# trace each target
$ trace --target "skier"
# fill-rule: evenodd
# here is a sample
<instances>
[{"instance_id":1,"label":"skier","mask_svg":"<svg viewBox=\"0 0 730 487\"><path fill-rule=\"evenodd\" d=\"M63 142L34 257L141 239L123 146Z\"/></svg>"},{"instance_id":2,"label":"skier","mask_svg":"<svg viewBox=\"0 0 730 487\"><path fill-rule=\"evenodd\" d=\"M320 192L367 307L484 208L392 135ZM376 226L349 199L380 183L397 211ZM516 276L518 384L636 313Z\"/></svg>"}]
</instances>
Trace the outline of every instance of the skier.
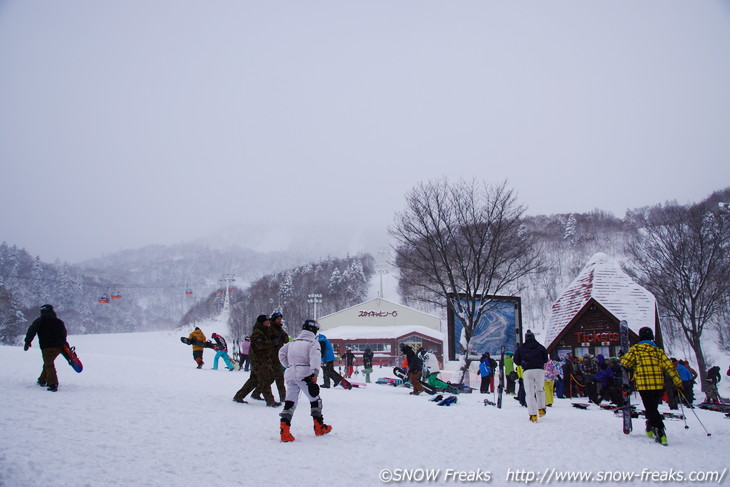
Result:
<instances>
[{"instance_id":1,"label":"skier","mask_svg":"<svg viewBox=\"0 0 730 487\"><path fill-rule=\"evenodd\" d=\"M681 399L683 404L688 407L693 408L692 403L694 399L693 394L693 386L692 388L693 380L692 375L688 368L683 365L680 361L674 361L677 359L672 359L673 362L676 368L682 382L683 396Z\"/></svg>"},{"instance_id":2,"label":"skier","mask_svg":"<svg viewBox=\"0 0 730 487\"><path fill-rule=\"evenodd\" d=\"M368 347L366 347L363 353L363 373L365 377L365 382L370 384L370 375L373 371L372 365L373 355L373 351Z\"/></svg>"},{"instance_id":3,"label":"skier","mask_svg":"<svg viewBox=\"0 0 730 487\"><path fill-rule=\"evenodd\" d=\"M677 389L681 390L682 384L678 373L665 353L654 342L654 333L650 327L642 327L639 331L640 341L629 349L627 353L622 356L621 362L624 367L633 371L636 384L636 388L641 396L645 411L647 436L651 438L658 438L660 443L664 446L668 445L662 416L658 411L658 406L662 399L664 387L664 373L668 374Z\"/></svg>"},{"instance_id":4,"label":"skier","mask_svg":"<svg viewBox=\"0 0 730 487\"><path fill-rule=\"evenodd\" d=\"M423 363L412 348L404 343L402 343L400 347L401 352L404 354L408 365L408 379L414 390L409 394L414 395L418 395L425 390L424 389L420 380L423 367Z\"/></svg>"},{"instance_id":5,"label":"skier","mask_svg":"<svg viewBox=\"0 0 730 487\"><path fill-rule=\"evenodd\" d=\"M216 350L216 356L215 354L212 370L218 370L218 363L220 358L222 357L229 371L233 371L234 367L227 353L227 344L224 338L220 335L216 333L212 333L212 337L215 341L214 350Z\"/></svg>"},{"instance_id":6,"label":"skier","mask_svg":"<svg viewBox=\"0 0 730 487\"><path fill-rule=\"evenodd\" d=\"M515 364L521 366L523 370L523 376L527 407L530 421L534 422L538 422L538 413L542 418L546 413L544 384L545 376L544 366L548 359L548 355L545 347L537 342L534 335L530 329L525 334L525 342L516 351L514 357Z\"/></svg>"},{"instance_id":7,"label":"skier","mask_svg":"<svg viewBox=\"0 0 730 487\"><path fill-rule=\"evenodd\" d=\"M297 405L300 392L304 393L310 403L311 415L313 419L315 436L322 436L332 431L332 426L325 424L322 415L322 401L319 395L319 388L317 380L321 363L321 349L316 336L320 327L316 321L307 319L302 326L302 332L292 341L287 343L279 350L278 357L281 364L285 367L286 393L284 409L280 414L280 438L282 442L290 442L295 440L290 431L292 417Z\"/></svg>"},{"instance_id":8,"label":"skier","mask_svg":"<svg viewBox=\"0 0 730 487\"><path fill-rule=\"evenodd\" d=\"M62 351L62 347L66 344L67 332L64 322L57 317L52 305L46 304L40 308L40 317L33 321L27 331L25 338L24 351L29 349L34 338L37 333L39 342L39 347L42 353L43 363L42 372L37 380L37 384L42 387L47 387L47 391L56 392L58 389L58 379L54 361Z\"/></svg>"},{"instance_id":9,"label":"skier","mask_svg":"<svg viewBox=\"0 0 730 487\"><path fill-rule=\"evenodd\" d=\"M193 357L197 364L198 364L197 368L201 369L204 364L203 359L203 355L204 347L201 345L192 344L192 349ZM207 340L204 334L199 327L195 327L195 329L189 335L189 339L198 341L204 344Z\"/></svg>"}]
</instances>

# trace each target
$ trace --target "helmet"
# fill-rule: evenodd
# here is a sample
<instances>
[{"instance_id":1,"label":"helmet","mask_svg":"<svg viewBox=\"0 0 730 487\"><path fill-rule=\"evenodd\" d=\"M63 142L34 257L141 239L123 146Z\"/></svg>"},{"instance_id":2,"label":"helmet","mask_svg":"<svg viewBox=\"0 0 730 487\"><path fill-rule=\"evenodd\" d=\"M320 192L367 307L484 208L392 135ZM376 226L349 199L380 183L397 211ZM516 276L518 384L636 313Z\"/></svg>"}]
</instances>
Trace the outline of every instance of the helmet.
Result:
<instances>
[{"instance_id":1,"label":"helmet","mask_svg":"<svg viewBox=\"0 0 730 487\"><path fill-rule=\"evenodd\" d=\"M45 304L41 306L40 311L53 311L54 309L52 305L48 304Z\"/></svg>"},{"instance_id":2,"label":"helmet","mask_svg":"<svg viewBox=\"0 0 730 487\"><path fill-rule=\"evenodd\" d=\"M305 330L310 331L316 335L319 329L319 325L315 320L307 319L301 327Z\"/></svg>"},{"instance_id":3,"label":"helmet","mask_svg":"<svg viewBox=\"0 0 730 487\"><path fill-rule=\"evenodd\" d=\"M273 321L277 318L282 317L283 319L283 317L282 313L278 312L276 312L272 314L270 319Z\"/></svg>"},{"instance_id":4,"label":"helmet","mask_svg":"<svg viewBox=\"0 0 730 487\"><path fill-rule=\"evenodd\" d=\"M647 327L642 327L639 331L639 338L643 340L654 340L654 334L651 328Z\"/></svg>"},{"instance_id":5,"label":"helmet","mask_svg":"<svg viewBox=\"0 0 730 487\"><path fill-rule=\"evenodd\" d=\"M265 321L269 321L269 318L265 315L259 315L256 320L257 323L264 323Z\"/></svg>"}]
</instances>

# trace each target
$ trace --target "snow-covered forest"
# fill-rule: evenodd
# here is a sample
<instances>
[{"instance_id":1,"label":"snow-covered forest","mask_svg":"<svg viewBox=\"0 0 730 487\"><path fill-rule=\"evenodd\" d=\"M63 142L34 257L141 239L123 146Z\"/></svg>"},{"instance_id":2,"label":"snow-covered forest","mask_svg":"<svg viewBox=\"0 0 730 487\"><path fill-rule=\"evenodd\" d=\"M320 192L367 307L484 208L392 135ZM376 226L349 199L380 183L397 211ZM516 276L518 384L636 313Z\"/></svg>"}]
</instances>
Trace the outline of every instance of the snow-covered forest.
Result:
<instances>
[{"instance_id":1,"label":"snow-covered forest","mask_svg":"<svg viewBox=\"0 0 730 487\"><path fill-rule=\"evenodd\" d=\"M210 318L220 313L223 306L221 275L235 275L235 281L230 283L231 329L244 335L257 315L280 309L295 322L311 312L308 294L317 293L324 295L319 311L320 316L362 301L374 272L374 258L369 254L352 257L329 257L325 259L279 252L263 253L235 247L218 250L202 245L150 246L134 250L126 250L75 265L59 262L47 263L4 241L0 246L0 340L5 343L16 343L36 314L37 307L46 302L53 303L72 334L150 331L162 327L170 329ZM524 230L537 236L544 265L540 271L522 279L512 293L522 297L524 326L539 333L547 322L552 304L594 253L603 252L628 266L627 248L639 235L649 215L657 215L679 204L668 203L630 210L621 219L599 209L589 213L524 217ZM725 310L708 324L708 330L723 349L728 349L728 307L726 298ZM730 200L730 188L725 188L696 205L717 209L717 203ZM669 340L681 348L683 339L670 316L662 314ZM111 296L118 292L121 298L104 305L97 302L100 295ZM412 297L401 295L403 304L419 307Z\"/></svg>"}]
</instances>

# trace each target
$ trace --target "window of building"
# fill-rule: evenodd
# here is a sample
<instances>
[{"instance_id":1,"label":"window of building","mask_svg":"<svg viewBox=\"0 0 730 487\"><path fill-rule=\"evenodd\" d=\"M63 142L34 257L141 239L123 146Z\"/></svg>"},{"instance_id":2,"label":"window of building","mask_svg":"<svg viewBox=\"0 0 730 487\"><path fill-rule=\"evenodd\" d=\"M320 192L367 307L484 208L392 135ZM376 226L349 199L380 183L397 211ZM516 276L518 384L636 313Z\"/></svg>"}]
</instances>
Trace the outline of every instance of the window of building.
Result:
<instances>
[{"instance_id":1,"label":"window of building","mask_svg":"<svg viewBox=\"0 0 730 487\"><path fill-rule=\"evenodd\" d=\"M610 347L608 346L596 346L595 348L594 346L595 353L594 351L594 356L598 356L596 355L601 354L606 358L610 358Z\"/></svg>"},{"instance_id":2,"label":"window of building","mask_svg":"<svg viewBox=\"0 0 730 487\"><path fill-rule=\"evenodd\" d=\"M375 353L390 353L391 349L391 345L388 343L357 343L349 345L353 352L364 352L366 348L368 348Z\"/></svg>"},{"instance_id":3,"label":"window of building","mask_svg":"<svg viewBox=\"0 0 730 487\"><path fill-rule=\"evenodd\" d=\"M578 357L583 357L587 354L589 353L589 347L575 347L573 355L577 358Z\"/></svg>"}]
</instances>

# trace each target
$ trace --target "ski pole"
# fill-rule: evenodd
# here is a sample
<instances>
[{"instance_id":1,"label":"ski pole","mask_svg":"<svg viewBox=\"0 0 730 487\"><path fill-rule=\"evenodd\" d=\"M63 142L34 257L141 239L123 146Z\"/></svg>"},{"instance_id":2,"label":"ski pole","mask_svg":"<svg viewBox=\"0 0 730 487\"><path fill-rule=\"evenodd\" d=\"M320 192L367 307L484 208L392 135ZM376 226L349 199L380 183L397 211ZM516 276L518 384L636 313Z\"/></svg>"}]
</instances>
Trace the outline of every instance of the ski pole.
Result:
<instances>
[{"instance_id":1,"label":"ski pole","mask_svg":"<svg viewBox=\"0 0 730 487\"><path fill-rule=\"evenodd\" d=\"M699 418L694 408L690 408L698 421L706 433L708 437L711 436L711 432L710 434L704 425ZM678 391L682 398L686 400L686 398L683 393L684 392Z\"/></svg>"},{"instance_id":2,"label":"ski pole","mask_svg":"<svg viewBox=\"0 0 730 487\"><path fill-rule=\"evenodd\" d=\"M679 402L679 405L682 412L682 416L684 423L684 429L689 429L689 426L687 425L686 414L683 408L682 401L681 399Z\"/></svg>"}]
</instances>

